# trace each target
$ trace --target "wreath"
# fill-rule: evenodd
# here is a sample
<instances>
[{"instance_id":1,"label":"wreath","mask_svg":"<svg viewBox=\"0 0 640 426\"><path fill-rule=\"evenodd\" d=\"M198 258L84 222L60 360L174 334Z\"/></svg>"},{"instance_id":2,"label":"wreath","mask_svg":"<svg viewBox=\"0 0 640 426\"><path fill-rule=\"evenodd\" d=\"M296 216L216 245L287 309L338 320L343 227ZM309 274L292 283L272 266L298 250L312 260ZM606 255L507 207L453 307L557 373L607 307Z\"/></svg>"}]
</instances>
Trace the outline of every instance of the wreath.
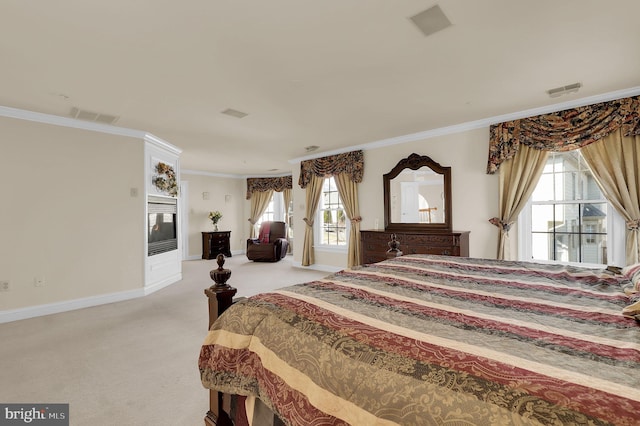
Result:
<instances>
[{"instance_id":1,"label":"wreath","mask_svg":"<svg viewBox=\"0 0 640 426\"><path fill-rule=\"evenodd\" d=\"M178 187L176 179L176 175L174 169L170 165L160 162L154 167L157 175L153 177L152 181L155 186L159 191L167 193L172 196L177 196L178 192Z\"/></svg>"}]
</instances>

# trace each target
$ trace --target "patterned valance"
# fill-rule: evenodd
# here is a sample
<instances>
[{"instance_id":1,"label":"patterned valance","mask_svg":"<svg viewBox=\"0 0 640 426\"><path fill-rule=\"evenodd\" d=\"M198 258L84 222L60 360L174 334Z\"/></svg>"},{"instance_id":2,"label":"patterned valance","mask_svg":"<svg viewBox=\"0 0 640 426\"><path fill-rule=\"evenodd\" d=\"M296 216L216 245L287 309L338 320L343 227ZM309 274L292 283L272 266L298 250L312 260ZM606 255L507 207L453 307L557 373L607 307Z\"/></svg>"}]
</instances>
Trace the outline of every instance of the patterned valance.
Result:
<instances>
[{"instance_id":1,"label":"patterned valance","mask_svg":"<svg viewBox=\"0 0 640 426\"><path fill-rule=\"evenodd\" d=\"M640 97L636 96L576 108L492 125L490 129L490 142L487 174L493 174L498 170L501 163L513 157L518 150L520 143L535 149L553 151L567 151L580 148L596 141L621 128L624 136L640 135Z\"/></svg>"},{"instance_id":2,"label":"patterned valance","mask_svg":"<svg viewBox=\"0 0 640 426\"><path fill-rule=\"evenodd\" d=\"M264 192L269 190L273 190L280 193L286 189L292 189L292 176L281 176L283 177L261 178L247 178L247 189L246 200L250 199L253 192Z\"/></svg>"},{"instance_id":3,"label":"patterned valance","mask_svg":"<svg viewBox=\"0 0 640 426\"><path fill-rule=\"evenodd\" d=\"M320 177L327 177L342 173L347 173L353 182L360 183L363 177L364 163L362 150L356 151L303 161L301 164L301 171L299 179L299 184L301 188L306 188L314 174Z\"/></svg>"}]
</instances>

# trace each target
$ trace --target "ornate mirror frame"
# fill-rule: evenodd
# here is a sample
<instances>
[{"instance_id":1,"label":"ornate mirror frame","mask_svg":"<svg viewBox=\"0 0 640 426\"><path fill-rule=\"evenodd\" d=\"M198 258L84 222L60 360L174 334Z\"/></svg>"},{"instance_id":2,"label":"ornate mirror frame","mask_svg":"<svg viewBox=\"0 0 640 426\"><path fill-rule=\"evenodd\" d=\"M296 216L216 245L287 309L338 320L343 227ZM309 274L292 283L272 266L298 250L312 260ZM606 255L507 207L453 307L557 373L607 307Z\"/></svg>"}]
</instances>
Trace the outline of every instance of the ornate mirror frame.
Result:
<instances>
[{"instance_id":1,"label":"ornate mirror frame","mask_svg":"<svg viewBox=\"0 0 640 426\"><path fill-rule=\"evenodd\" d=\"M399 161L395 167L388 173L383 175L384 201L384 222L386 231L444 231L452 231L451 172L451 167L444 167L427 156L423 156L413 153L410 156ZM398 176L405 169L417 170L425 166L429 168L438 174L443 175L444 185L444 221L440 223L403 223L391 222L391 180Z\"/></svg>"}]
</instances>

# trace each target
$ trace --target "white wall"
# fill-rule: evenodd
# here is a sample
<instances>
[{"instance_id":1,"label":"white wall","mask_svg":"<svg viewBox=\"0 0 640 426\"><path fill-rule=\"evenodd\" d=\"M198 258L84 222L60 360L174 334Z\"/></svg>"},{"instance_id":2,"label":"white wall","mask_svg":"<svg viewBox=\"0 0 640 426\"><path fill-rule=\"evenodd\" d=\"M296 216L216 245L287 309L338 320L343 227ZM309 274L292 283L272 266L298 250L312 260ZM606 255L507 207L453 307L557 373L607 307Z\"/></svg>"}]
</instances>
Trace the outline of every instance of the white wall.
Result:
<instances>
[{"instance_id":1,"label":"white wall","mask_svg":"<svg viewBox=\"0 0 640 426\"><path fill-rule=\"evenodd\" d=\"M2 185L2 201L0 211L0 281L10 281L10 291L0 293L0 311L144 288L144 238L145 210L143 160L144 142L130 137L118 136L9 118L0 117L0 181ZM44 278L43 286L33 285L36 278ZM137 190L137 196L131 196L132 188Z\"/></svg>"},{"instance_id":2,"label":"white wall","mask_svg":"<svg viewBox=\"0 0 640 426\"><path fill-rule=\"evenodd\" d=\"M249 226L248 215L245 211L246 197L246 179L229 177L220 177L202 174L191 174L183 172L181 181L187 181L189 190L188 203L189 237L189 247L186 259L199 259L202 255L202 231L212 231L213 227L208 215L209 211L219 210L223 216L218 225L219 231L231 231L230 245L232 253L237 253L245 249ZM203 195L207 191L209 199L205 200Z\"/></svg>"}]
</instances>

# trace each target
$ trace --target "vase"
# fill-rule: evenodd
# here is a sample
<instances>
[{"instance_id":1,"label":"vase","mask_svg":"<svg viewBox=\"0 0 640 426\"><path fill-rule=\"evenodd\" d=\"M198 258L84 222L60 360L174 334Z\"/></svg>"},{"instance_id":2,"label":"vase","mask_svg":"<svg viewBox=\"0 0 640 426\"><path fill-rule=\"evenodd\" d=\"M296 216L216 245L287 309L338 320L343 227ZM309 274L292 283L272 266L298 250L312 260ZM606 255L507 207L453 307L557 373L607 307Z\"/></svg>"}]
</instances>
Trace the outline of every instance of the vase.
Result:
<instances>
[{"instance_id":1,"label":"vase","mask_svg":"<svg viewBox=\"0 0 640 426\"><path fill-rule=\"evenodd\" d=\"M217 223L215 223L213 224L214 232L217 232L218 231L218 227Z\"/></svg>"}]
</instances>

